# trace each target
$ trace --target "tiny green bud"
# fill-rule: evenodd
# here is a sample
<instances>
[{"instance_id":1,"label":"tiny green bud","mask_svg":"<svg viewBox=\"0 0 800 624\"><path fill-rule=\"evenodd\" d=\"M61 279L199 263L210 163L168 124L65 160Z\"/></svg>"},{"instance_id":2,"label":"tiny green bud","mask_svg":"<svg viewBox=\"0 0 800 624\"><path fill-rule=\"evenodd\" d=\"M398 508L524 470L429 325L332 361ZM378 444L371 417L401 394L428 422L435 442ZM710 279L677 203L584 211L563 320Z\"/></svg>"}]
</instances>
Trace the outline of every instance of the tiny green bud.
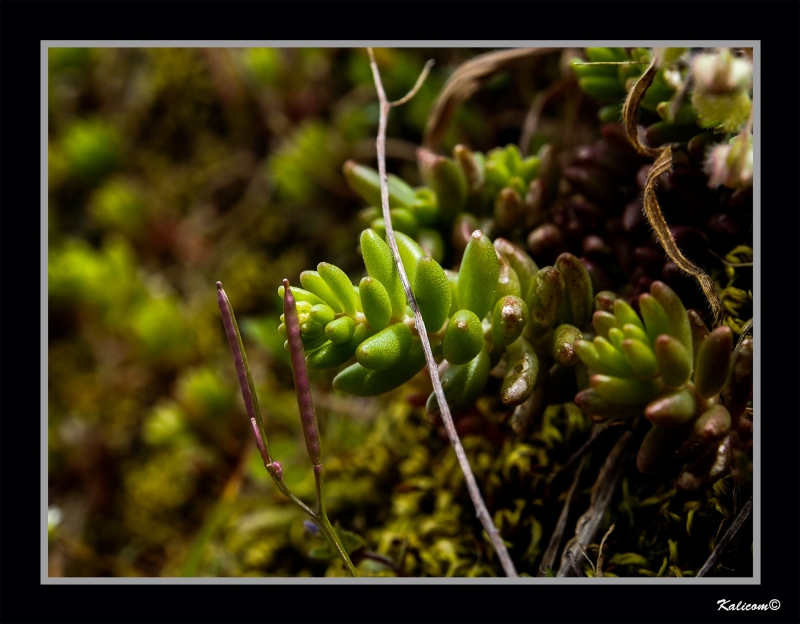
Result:
<instances>
[{"instance_id":1,"label":"tiny green bud","mask_svg":"<svg viewBox=\"0 0 800 624\"><path fill-rule=\"evenodd\" d=\"M318 264L317 271L333 293L344 312L350 316L355 316L357 312L357 304L358 298L349 277L338 267L330 263L322 262Z\"/></svg>"},{"instance_id":2,"label":"tiny green bud","mask_svg":"<svg viewBox=\"0 0 800 624\"><path fill-rule=\"evenodd\" d=\"M332 343L338 345L346 343L353 337L355 330L355 322L350 316L344 316L329 323L325 327L325 334Z\"/></svg>"},{"instance_id":3,"label":"tiny green bud","mask_svg":"<svg viewBox=\"0 0 800 624\"><path fill-rule=\"evenodd\" d=\"M322 299L332 308L334 312L342 312L343 310L336 297L327 284L317 271L306 270L300 274L300 281L304 289L315 294Z\"/></svg>"},{"instance_id":4,"label":"tiny green bud","mask_svg":"<svg viewBox=\"0 0 800 624\"><path fill-rule=\"evenodd\" d=\"M335 319L335 311L328 305L322 304L318 304L311 307L310 313L310 318L324 326L326 325Z\"/></svg>"}]
</instances>

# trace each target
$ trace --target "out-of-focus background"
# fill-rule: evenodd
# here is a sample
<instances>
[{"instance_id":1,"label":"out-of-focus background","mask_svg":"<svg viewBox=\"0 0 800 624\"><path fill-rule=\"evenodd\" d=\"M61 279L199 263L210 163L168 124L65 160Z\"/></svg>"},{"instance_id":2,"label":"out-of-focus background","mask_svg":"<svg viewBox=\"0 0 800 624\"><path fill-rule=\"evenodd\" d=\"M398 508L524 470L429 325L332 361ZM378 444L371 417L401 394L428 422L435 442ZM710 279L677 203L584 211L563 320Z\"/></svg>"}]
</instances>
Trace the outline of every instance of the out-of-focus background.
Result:
<instances>
[{"instance_id":1,"label":"out-of-focus background","mask_svg":"<svg viewBox=\"0 0 800 624\"><path fill-rule=\"evenodd\" d=\"M215 282L221 279L239 319L274 455L282 461L287 482L302 499L313 501L313 478L301 437L287 354L277 330L280 302L276 290L285 276L297 284L299 273L324 260L356 273L364 269L355 249L361 227L356 217L363 205L345 184L341 166L349 157L374 167L378 106L366 49L51 48L48 69L48 263L48 364L49 576L321 575L333 564L306 554L324 542L303 524L304 516L278 493L255 452L217 306ZM396 462L418 462L420 475L435 457L405 457L409 447L447 450L446 441L425 423L421 410L395 406L395 416L375 422L384 402L350 400L328 393L333 371L313 375L328 477L329 515L369 540L367 527L391 513L391 483L377 483L374 478ZM413 184L419 183L414 154L436 95L457 66L483 50L457 49L378 49L376 53L389 99L399 98L411 88L428 58L437 62L414 100L392 112L388 129L388 168ZM550 81L546 68L534 80L523 66L497 76L456 112L442 143L447 148L460 141L482 151L517 139L533 91ZM447 573L448 547L409 569L414 573ZM373 535L372 549L408 548L408 544L377 544ZM394 573L376 558L373 573ZM397 442L369 446L370 435ZM426 440L426 447L412 446L415 435ZM446 474L459 474L453 463Z\"/></svg>"}]
</instances>

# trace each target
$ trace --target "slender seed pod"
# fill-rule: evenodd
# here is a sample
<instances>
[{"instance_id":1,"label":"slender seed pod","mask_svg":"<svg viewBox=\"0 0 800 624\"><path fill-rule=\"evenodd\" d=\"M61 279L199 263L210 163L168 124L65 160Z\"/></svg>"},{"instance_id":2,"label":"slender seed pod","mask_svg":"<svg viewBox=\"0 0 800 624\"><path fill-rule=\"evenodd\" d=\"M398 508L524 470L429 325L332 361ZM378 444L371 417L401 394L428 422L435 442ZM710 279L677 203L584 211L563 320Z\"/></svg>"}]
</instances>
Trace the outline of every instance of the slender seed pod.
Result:
<instances>
[{"instance_id":1,"label":"slender seed pod","mask_svg":"<svg viewBox=\"0 0 800 624\"><path fill-rule=\"evenodd\" d=\"M568 253L563 253L556 259L555 268L563 275L565 287L565 298L567 303L568 315L562 318L563 322L575 325L581 329L590 323L592 313L593 289L588 271L581 261L573 255Z\"/></svg>"},{"instance_id":2,"label":"slender seed pod","mask_svg":"<svg viewBox=\"0 0 800 624\"><path fill-rule=\"evenodd\" d=\"M401 232L395 231L395 238L402 263L407 275L410 285L414 284L415 273L418 260L424 256L425 254L419 244L409 236Z\"/></svg>"},{"instance_id":3,"label":"slender seed pod","mask_svg":"<svg viewBox=\"0 0 800 624\"><path fill-rule=\"evenodd\" d=\"M371 370L385 370L394 366L403 359L411 347L413 335L410 328L403 323L395 323L380 331L360 344L356 351L356 358L359 364Z\"/></svg>"},{"instance_id":4,"label":"slender seed pod","mask_svg":"<svg viewBox=\"0 0 800 624\"><path fill-rule=\"evenodd\" d=\"M662 335L657 338L654 349L661 376L668 387L675 388L681 387L690 379L692 368L692 358L690 352L686 350L681 342L672 336Z\"/></svg>"},{"instance_id":5,"label":"slender seed pod","mask_svg":"<svg viewBox=\"0 0 800 624\"><path fill-rule=\"evenodd\" d=\"M507 260L519 279L520 287L520 295L527 303L533 283L534 276L539 272L539 268L530 256L520 247L503 238L496 238L493 244L496 250Z\"/></svg>"},{"instance_id":6,"label":"slender seed pod","mask_svg":"<svg viewBox=\"0 0 800 624\"><path fill-rule=\"evenodd\" d=\"M378 371L368 369L358 363L353 364L339 373L333 380L333 388L346 393L362 397L370 397L377 396L398 388L420 372L425 365L425 356L420 339L415 337L410 348L404 357L389 369Z\"/></svg>"},{"instance_id":7,"label":"slender seed pod","mask_svg":"<svg viewBox=\"0 0 800 624\"><path fill-rule=\"evenodd\" d=\"M640 404L653 398L664 389L664 383L660 378L644 380L613 377L602 375L595 375L590 378L591 387L595 389L602 398L625 405Z\"/></svg>"},{"instance_id":8,"label":"slender seed pod","mask_svg":"<svg viewBox=\"0 0 800 624\"><path fill-rule=\"evenodd\" d=\"M441 379L446 401L452 413L455 414L463 411L478 399L487 383L491 369L490 357L488 344L485 343L479 354L466 364L450 366ZM426 412L432 420L438 416L440 411L438 401L434 392L430 394L426 406Z\"/></svg>"},{"instance_id":9,"label":"slender seed pod","mask_svg":"<svg viewBox=\"0 0 800 624\"><path fill-rule=\"evenodd\" d=\"M355 330L355 323L351 316L343 316L325 325L325 336L333 343L337 345L346 343L353 337Z\"/></svg>"},{"instance_id":10,"label":"slender seed pod","mask_svg":"<svg viewBox=\"0 0 800 624\"><path fill-rule=\"evenodd\" d=\"M312 306L320 304L325 305L329 305L323 299L311 292L297 287L292 288L294 298L296 303L303 302L309 302ZM283 285L281 285L278 290L278 295L282 301L284 298L285 290Z\"/></svg>"},{"instance_id":11,"label":"slender seed pod","mask_svg":"<svg viewBox=\"0 0 800 624\"><path fill-rule=\"evenodd\" d=\"M506 350L507 358L507 366L500 394L502 404L509 406L518 406L525 402L533 392L539 370L539 361L533 348L528 341L522 337L510 344Z\"/></svg>"},{"instance_id":12,"label":"slender seed pod","mask_svg":"<svg viewBox=\"0 0 800 624\"><path fill-rule=\"evenodd\" d=\"M531 284L531 288L527 302L529 310L534 321L539 325L546 327L552 324L556 318L564 297L565 289L564 279L560 272L553 267L545 267L536 273Z\"/></svg>"},{"instance_id":13,"label":"slender seed pod","mask_svg":"<svg viewBox=\"0 0 800 624\"><path fill-rule=\"evenodd\" d=\"M332 308L336 312L343 312L343 309L339 303L338 299L324 280L317 271L306 270L300 274L300 281L303 288L324 300L326 304Z\"/></svg>"},{"instance_id":14,"label":"slender seed pod","mask_svg":"<svg viewBox=\"0 0 800 624\"><path fill-rule=\"evenodd\" d=\"M473 312L479 319L483 319L492 308L496 298L496 293L499 276L499 264L496 251L491 242L480 230L475 230L472 234L465 250L459 273L458 284L458 300L460 306Z\"/></svg>"},{"instance_id":15,"label":"slender seed pod","mask_svg":"<svg viewBox=\"0 0 800 624\"><path fill-rule=\"evenodd\" d=\"M651 295L647 293L643 293L639 298L639 305L644 321L646 332L650 340L650 345L655 345L656 338L660 335L669 335L671 331L670 321L662 305Z\"/></svg>"},{"instance_id":16,"label":"slender seed pod","mask_svg":"<svg viewBox=\"0 0 800 624\"><path fill-rule=\"evenodd\" d=\"M482 323L475 313L467 309L463 309L454 314L446 328L442 345L443 355L451 364L457 365L464 364L472 360L482 349L484 342Z\"/></svg>"},{"instance_id":17,"label":"slender seed pod","mask_svg":"<svg viewBox=\"0 0 800 624\"><path fill-rule=\"evenodd\" d=\"M378 171L364 165L359 164L352 160L348 160L344 165L343 169L346 181L352 190L360 196L368 204L372 206L381 206L381 200L380 179ZM407 183L391 173L387 178L389 194L389 208L399 207L410 208L413 204L416 198L415 192Z\"/></svg>"},{"instance_id":18,"label":"slender seed pod","mask_svg":"<svg viewBox=\"0 0 800 624\"><path fill-rule=\"evenodd\" d=\"M297 317L296 304L288 279L284 279L284 312L286 320L287 334L296 393L304 437L308 454L314 466L321 465L321 446L317 422L302 344L300 338L300 329Z\"/></svg>"},{"instance_id":19,"label":"slender seed pod","mask_svg":"<svg viewBox=\"0 0 800 624\"><path fill-rule=\"evenodd\" d=\"M666 427L675 427L684 424L695 414L696 404L694 394L689 390L684 388L679 390L668 391L649 403L644 411L646 418L655 425Z\"/></svg>"},{"instance_id":20,"label":"slender seed pod","mask_svg":"<svg viewBox=\"0 0 800 624\"><path fill-rule=\"evenodd\" d=\"M357 312L357 306L358 298L352 283L347 275L341 269L334 265L326 262L322 262L318 264L317 270L336 298L344 312L349 316L355 316Z\"/></svg>"},{"instance_id":21,"label":"slender seed pod","mask_svg":"<svg viewBox=\"0 0 800 624\"><path fill-rule=\"evenodd\" d=\"M448 317L451 306L452 292L451 285L445 272L435 260L427 255L418 259L415 268L412 287L425 327L429 333L436 332L441 328Z\"/></svg>"},{"instance_id":22,"label":"slender seed pod","mask_svg":"<svg viewBox=\"0 0 800 624\"><path fill-rule=\"evenodd\" d=\"M343 364L355 356L356 349L361 343L376 332L366 324L363 323L356 325L353 335L348 342L341 344L336 344L329 341L316 350L312 351L306 355L306 362L309 369L327 369L336 367Z\"/></svg>"},{"instance_id":23,"label":"slender seed pod","mask_svg":"<svg viewBox=\"0 0 800 624\"><path fill-rule=\"evenodd\" d=\"M335 320L335 312L333 308L328 305L322 304L318 304L311 307L309 314L311 319L319 323L324 326Z\"/></svg>"},{"instance_id":24,"label":"slender seed pod","mask_svg":"<svg viewBox=\"0 0 800 624\"><path fill-rule=\"evenodd\" d=\"M385 288L380 281L371 277L364 277L359 284L359 295L361 302L363 312L370 326L376 330L381 330L387 327L392 316L392 303L388 294Z\"/></svg>"},{"instance_id":25,"label":"slender seed pod","mask_svg":"<svg viewBox=\"0 0 800 624\"><path fill-rule=\"evenodd\" d=\"M733 345L733 331L728 327L722 326L713 330L705 339L699 347L694 378L695 389L700 398L707 399L719 393L726 381L728 375Z\"/></svg>"},{"instance_id":26,"label":"slender seed pod","mask_svg":"<svg viewBox=\"0 0 800 624\"><path fill-rule=\"evenodd\" d=\"M497 300L492 315L491 337L495 345L506 346L511 344L518 339L525 327L529 315L527 306L523 300L516 296L508 295Z\"/></svg>"},{"instance_id":27,"label":"slender seed pod","mask_svg":"<svg viewBox=\"0 0 800 624\"><path fill-rule=\"evenodd\" d=\"M405 316L406 298L393 256L390 247L374 231L367 229L362 232L360 240L363 259L369 275L383 284L392 302L392 317L400 321Z\"/></svg>"}]
</instances>

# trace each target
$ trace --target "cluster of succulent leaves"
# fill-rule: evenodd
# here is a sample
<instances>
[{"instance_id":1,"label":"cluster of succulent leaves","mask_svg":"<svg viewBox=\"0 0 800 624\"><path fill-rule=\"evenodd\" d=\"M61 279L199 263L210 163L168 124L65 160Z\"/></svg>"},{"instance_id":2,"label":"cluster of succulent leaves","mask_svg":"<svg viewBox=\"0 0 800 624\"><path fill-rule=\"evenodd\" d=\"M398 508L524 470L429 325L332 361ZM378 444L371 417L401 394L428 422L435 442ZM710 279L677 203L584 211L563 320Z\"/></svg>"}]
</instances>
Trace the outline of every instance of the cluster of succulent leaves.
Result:
<instances>
[{"instance_id":1,"label":"cluster of succulent leaves","mask_svg":"<svg viewBox=\"0 0 800 624\"><path fill-rule=\"evenodd\" d=\"M638 108L650 117L643 120L645 141L652 146L687 143L690 151L703 150L707 152L706 168L714 185L723 184L730 188L745 188L752 185L753 156L752 133L748 123L752 112L752 59L745 55L737 56L729 49L695 51L687 48L585 48L586 59L574 58L570 63L582 90L586 93L608 103L599 110L599 118L605 122L615 122L621 119L623 101L655 54L658 70Z\"/></svg>"}]
</instances>

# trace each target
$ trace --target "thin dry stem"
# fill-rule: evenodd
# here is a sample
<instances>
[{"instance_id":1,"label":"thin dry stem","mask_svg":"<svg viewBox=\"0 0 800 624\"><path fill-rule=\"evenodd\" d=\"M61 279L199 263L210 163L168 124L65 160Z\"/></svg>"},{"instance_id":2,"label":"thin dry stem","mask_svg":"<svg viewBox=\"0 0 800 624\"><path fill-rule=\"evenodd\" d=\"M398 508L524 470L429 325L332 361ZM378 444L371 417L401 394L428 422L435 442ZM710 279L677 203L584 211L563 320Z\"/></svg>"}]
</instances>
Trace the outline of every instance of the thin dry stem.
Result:
<instances>
[{"instance_id":1,"label":"thin dry stem","mask_svg":"<svg viewBox=\"0 0 800 624\"><path fill-rule=\"evenodd\" d=\"M416 325L422 344L428 368L445 427L465 478L466 484L480 521L485 530L507 576L518 577L517 572L498 530L494 524L482 497L467 457L459 438L446 400L438 373L437 365L434 359L424 323L400 257L394 234L389 208L387 178L385 159L385 136L389 110L393 107L408 100L409 95L394 103L389 102L386 96L372 48L368 48L373 76L380 103L380 113L378 134L376 142L383 214L386 228L386 237L391 249L407 299L414 313ZM428 63L423 73L430 67ZM420 86L418 81L415 90Z\"/></svg>"},{"instance_id":2,"label":"thin dry stem","mask_svg":"<svg viewBox=\"0 0 800 624\"><path fill-rule=\"evenodd\" d=\"M722 553L729 543L739 530L746 520L751 512L753 502L753 498L751 495L735 519L701 569L696 575L698 578L706 576L713 569Z\"/></svg>"},{"instance_id":3,"label":"thin dry stem","mask_svg":"<svg viewBox=\"0 0 800 624\"><path fill-rule=\"evenodd\" d=\"M613 522L603 537L600 544L596 568L596 576L599 578L603 577L603 549L606 541L609 536L613 531L615 527L615 523Z\"/></svg>"}]
</instances>

